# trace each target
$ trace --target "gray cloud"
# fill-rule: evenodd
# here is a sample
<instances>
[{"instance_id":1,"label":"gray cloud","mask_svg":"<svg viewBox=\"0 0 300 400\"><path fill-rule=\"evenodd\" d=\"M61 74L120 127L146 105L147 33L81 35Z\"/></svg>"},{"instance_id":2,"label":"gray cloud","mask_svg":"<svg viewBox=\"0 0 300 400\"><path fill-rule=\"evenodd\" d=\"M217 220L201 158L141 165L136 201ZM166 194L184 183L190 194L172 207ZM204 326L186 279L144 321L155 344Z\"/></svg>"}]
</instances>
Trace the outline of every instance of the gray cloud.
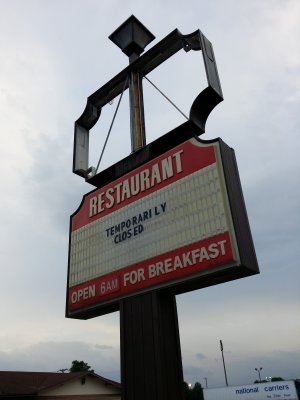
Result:
<instances>
[{"instance_id":1,"label":"gray cloud","mask_svg":"<svg viewBox=\"0 0 300 400\"><path fill-rule=\"evenodd\" d=\"M0 352L0 370L12 370L35 371L48 371L55 372L63 368L70 368L73 360L82 360L86 362L98 373L103 376L120 381L119 374L120 369L119 358L119 350L112 346L102 345L95 345L82 342L41 342L30 346L22 348L18 348L5 352Z\"/></svg>"},{"instance_id":2,"label":"gray cloud","mask_svg":"<svg viewBox=\"0 0 300 400\"><path fill-rule=\"evenodd\" d=\"M285 379L296 379L299 374L295 371L299 371L300 361L300 352L282 352L275 351L258 357L250 357L252 356L234 358L226 357L225 360L226 371L229 385L236 385L251 384L258 378L255 369L257 367L262 367L262 377L279 376ZM197 381L204 385L204 377L208 377L208 387L218 387L225 386L225 378L223 366L221 359L211 360L206 359L205 361L201 361L201 366L189 365L184 365L185 381L193 383Z\"/></svg>"},{"instance_id":3,"label":"gray cloud","mask_svg":"<svg viewBox=\"0 0 300 400\"><path fill-rule=\"evenodd\" d=\"M268 1L238 3L232 0L204 2L189 1L182 10L182 3L177 0L153 3L151 9L145 9L143 2L134 1L129 5L119 1L104 5L93 1L83 5L82 1L74 0L70 9L68 0L61 0L59 14L55 2L41 3L31 0L24 3L13 0L2 6L0 19L2 32L0 46L3 59L0 68L1 181L0 270L3 284L0 295L2 328L0 334L0 369L19 370L56 370L70 366L72 359L84 359L99 373L109 378L119 380L119 324L117 315L89 321L65 320L64 315L68 244L69 217L79 206L82 196L93 188L71 172L74 121L81 115L86 103L86 98L127 65L128 59L106 37L133 12L160 39L177 27L185 34L200 28L213 43L225 99L214 111L209 119L204 139L219 137L235 149L251 227L261 270L261 275L177 296L185 380L189 382L199 381L204 386L204 377L208 377L208 387L225 385L218 341L224 338L225 354L230 384L249 383L256 379L254 368L260 364L267 375L280 375L286 378L295 377L299 368L298 338L300 333L299 304L299 183L300 114L299 47L300 8L298 0L274 1L270 10ZM149 77L186 112L198 91L205 83L200 51L192 55L183 53ZM145 83L146 126L148 142L181 122L181 118ZM123 103L104 158L103 168L130 153L128 101ZM106 109L91 134L91 164L97 160L116 104Z\"/></svg>"},{"instance_id":4,"label":"gray cloud","mask_svg":"<svg viewBox=\"0 0 300 400\"><path fill-rule=\"evenodd\" d=\"M196 356L197 359L202 360L206 359L206 356L205 355L201 353L197 353Z\"/></svg>"}]
</instances>

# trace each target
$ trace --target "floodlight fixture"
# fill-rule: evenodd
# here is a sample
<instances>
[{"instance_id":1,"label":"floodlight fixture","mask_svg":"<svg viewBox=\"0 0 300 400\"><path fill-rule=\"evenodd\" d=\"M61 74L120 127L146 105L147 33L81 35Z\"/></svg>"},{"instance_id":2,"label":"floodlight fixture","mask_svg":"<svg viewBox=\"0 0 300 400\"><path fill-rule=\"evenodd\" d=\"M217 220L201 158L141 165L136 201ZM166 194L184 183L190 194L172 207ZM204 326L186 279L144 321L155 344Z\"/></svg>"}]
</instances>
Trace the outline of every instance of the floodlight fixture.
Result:
<instances>
[{"instance_id":1,"label":"floodlight fixture","mask_svg":"<svg viewBox=\"0 0 300 400\"><path fill-rule=\"evenodd\" d=\"M264 367L260 367L259 368L255 368L255 371L259 372L258 373L260 383L261 381L261 376L260 372L263 368Z\"/></svg>"}]
</instances>

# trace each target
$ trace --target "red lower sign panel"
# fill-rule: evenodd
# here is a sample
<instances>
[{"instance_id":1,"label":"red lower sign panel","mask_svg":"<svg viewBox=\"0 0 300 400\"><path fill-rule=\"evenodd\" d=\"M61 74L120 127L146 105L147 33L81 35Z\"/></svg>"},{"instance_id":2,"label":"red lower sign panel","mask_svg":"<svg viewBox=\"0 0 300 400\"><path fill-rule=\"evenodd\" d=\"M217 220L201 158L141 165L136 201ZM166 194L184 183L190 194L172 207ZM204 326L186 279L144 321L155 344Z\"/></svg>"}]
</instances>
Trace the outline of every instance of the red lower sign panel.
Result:
<instances>
[{"instance_id":1,"label":"red lower sign panel","mask_svg":"<svg viewBox=\"0 0 300 400\"><path fill-rule=\"evenodd\" d=\"M122 269L115 273L111 273L70 288L69 297L69 307L70 311L74 311L102 301L117 297L123 297L128 294L148 288L158 286L167 281L176 281L215 267L219 265L225 265L234 261L232 251L229 234L225 233L206 240L195 243L148 260Z\"/></svg>"}]
</instances>

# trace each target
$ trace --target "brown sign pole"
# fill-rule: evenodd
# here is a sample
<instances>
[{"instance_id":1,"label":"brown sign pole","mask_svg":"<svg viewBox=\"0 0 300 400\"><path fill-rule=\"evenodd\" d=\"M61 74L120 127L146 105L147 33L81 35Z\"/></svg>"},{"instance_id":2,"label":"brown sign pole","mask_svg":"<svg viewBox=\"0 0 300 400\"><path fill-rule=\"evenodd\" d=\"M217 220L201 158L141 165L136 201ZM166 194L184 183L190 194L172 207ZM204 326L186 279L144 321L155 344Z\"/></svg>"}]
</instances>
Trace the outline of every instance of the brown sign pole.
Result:
<instances>
[{"instance_id":1,"label":"brown sign pole","mask_svg":"<svg viewBox=\"0 0 300 400\"><path fill-rule=\"evenodd\" d=\"M155 291L149 293L126 299L121 302L120 315L121 343L121 372L123 400L144 399L158 400L169 399L182 400L183 377L179 333L175 296Z\"/></svg>"},{"instance_id":2,"label":"brown sign pole","mask_svg":"<svg viewBox=\"0 0 300 400\"><path fill-rule=\"evenodd\" d=\"M183 378L179 332L176 302L175 296L164 292L152 291L152 292L128 298L121 301L120 308L121 363L122 399L127 400L141 399L146 400L164 400L169 399L182 400ZM129 63L134 62L144 50L145 46L155 38L134 16L132 16L119 27L109 38L129 57ZM146 144L142 84L142 78L138 71L131 71L129 83L130 107L131 135L131 148L133 153L143 148Z\"/></svg>"},{"instance_id":3,"label":"brown sign pole","mask_svg":"<svg viewBox=\"0 0 300 400\"><path fill-rule=\"evenodd\" d=\"M119 27L109 37L129 58L129 62L130 64L137 60L144 49L155 37L143 24L133 16L132 16ZM130 73L129 82L130 110L131 147L133 153L146 145L144 114L143 100L142 81L142 77L138 70L133 69Z\"/></svg>"}]
</instances>

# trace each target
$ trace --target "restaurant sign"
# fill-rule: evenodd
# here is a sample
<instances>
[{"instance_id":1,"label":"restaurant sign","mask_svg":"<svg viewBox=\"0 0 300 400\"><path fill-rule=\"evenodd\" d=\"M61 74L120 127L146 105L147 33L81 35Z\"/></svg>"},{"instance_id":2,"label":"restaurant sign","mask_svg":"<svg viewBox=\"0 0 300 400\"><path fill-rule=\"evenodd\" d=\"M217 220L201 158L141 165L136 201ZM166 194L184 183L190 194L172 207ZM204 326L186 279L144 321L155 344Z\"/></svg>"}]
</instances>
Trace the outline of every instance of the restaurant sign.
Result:
<instances>
[{"instance_id":1,"label":"restaurant sign","mask_svg":"<svg viewBox=\"0 0 300 400\"><path fill-rule=\"evenodd\" d=\"M175 294L252 274L258 272L252 241L241 190L233 151L219 139L212 141L202 141L194 137L157 156L129 172L85 195L78 209L70 218L70 233L67 302L66 316L76 318L87 318L105 313L112 307L118 307L119 301L126 297L147 291L165 288L173 290Z\"/></svg>"}]
</instances>

